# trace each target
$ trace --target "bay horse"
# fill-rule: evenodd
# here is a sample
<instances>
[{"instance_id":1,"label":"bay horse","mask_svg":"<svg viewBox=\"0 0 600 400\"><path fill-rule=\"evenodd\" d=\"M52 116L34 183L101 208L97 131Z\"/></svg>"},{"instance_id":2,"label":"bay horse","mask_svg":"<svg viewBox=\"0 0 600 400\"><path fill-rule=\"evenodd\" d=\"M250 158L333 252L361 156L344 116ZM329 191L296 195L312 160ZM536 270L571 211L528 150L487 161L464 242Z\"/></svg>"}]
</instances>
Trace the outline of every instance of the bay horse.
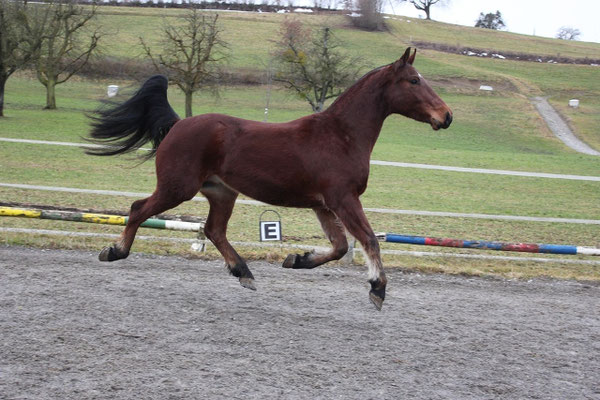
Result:
<instances>
[{"instance_id":1,"label":"bay horse","mask_svg":"<svg viewBox=\"0 0 600 400\"><path fill-rule=\"evenodd\" d=\"M89 155L114 155L136 150L149 141L153 147L148 157L155 155L157 186L151 197L132 203L129 219L119 241L101 251L98 258L102 261L112 261L127 258L139 225L148 218L177 206L200 192L207 198L210 208L204 230L206 236L221 253L231 274L238 278L243 287L255 290L254 278L246 263L230 244L226 236L227 225L239 193L262 202L278 206L313 209L333 249L326 253L290 254L283 263L284 268L308 269L343 257L349 248L344 228L361 243L367 259L370 299L379 311L383 305L387 281L380 256L379 244L365 215L359 198L367 187L371 153L387 115L398 114L430 124L433 129L448 128L452 121L452 112L412 65L416 54L409 47L397 61L370 71L343 93L325 111L284 123L267 123L251 121L220 114L206 114L180 119L167 102L168 80L160 74L149 78L130 100L98 112L92 119L89 141L112 145L86 150Z\"/></svg>"}]
</instances>

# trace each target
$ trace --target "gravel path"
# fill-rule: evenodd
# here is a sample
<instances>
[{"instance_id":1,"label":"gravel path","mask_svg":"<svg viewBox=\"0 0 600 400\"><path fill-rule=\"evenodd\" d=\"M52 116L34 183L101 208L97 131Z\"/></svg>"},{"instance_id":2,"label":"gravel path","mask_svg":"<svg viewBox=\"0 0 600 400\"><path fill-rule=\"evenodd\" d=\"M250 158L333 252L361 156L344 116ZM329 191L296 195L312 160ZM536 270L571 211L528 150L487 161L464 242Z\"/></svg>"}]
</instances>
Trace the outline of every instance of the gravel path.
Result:
<instances>
[{"instance_id":1,"label":"gravel path","mask_svg":"<svg viewBox=\"0 0 600 400\"><path fill-rule=\"evenodd\" d=\"M391 269L388 295L382 312L377 312L369 303L365 269L332 267L294 272L262 261L249 264L257 280L257 292L244 289L224 271L223 262L134 255L118 263L101 263L89 252L44 250L0 246L0 399L335 399L600 399L600 286L581 283L550 280L519 281L413 274Z\"/></svg>"},{"instance_id":2,"label":"gravel path","mask_svg":"<svg viewBox=\"0 0 600 400\"><path fill-rule=\"evenodd\" d=\"M548 126L555 136L566 144L570 148L581 153L592 155L600 156L600 153L576 137L568 126L557 112L549 103L546 98L540 97L535 97L531 99L540 114L546 122Z\"/></svg>"}]
</instances>

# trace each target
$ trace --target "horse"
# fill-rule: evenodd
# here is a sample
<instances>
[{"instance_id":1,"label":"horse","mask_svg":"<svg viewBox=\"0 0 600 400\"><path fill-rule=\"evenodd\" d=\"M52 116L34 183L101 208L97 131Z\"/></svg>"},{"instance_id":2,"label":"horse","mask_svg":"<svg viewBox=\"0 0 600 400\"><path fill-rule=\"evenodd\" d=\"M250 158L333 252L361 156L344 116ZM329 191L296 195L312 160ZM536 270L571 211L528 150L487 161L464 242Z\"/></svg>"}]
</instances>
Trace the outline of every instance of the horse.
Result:
<instances>
[{"instance_id":1,"label":"horse","mask_svg":"<svg viewBox=\"0 0 600 400\"><path fill-rule=\"evenodd\" d=\"M168 79L163 75L151 76L132 97L123 103L117 103L92 115L90 141L108 146L89 148L86 152L93 155L115 155L133 151L150 142L153 146L147 157L155 156L157 182L155 192L149 197L132 203L128 222L118 241L100 252L99 261L114 261L128 257L138 226L148 218L172 208L192 198L199 192L207 198L210 208L203 231L223 256L230 274L237 278L243 287L255 290L254 278L245 261L232 246L226 236L227 225L239 193L268 204L285 207L308 208L313 210L333 248L325 253L289 254L282 264L284 268L311 269L344 256L349 249L344 227L362 246L368 265L369 298L378 311L382 309L387 282L380 255L379 243L365 215L359 198L367 187L371 154L385 119L392 114L399 114L431 125L433 130L449 128L453 117L452 111L413 66L416 52L409 47L398 60L369 72L341 94L326 110L284 123L264 123L213 113L180 119L167 100Z\"/></svg>"}]
</instances>

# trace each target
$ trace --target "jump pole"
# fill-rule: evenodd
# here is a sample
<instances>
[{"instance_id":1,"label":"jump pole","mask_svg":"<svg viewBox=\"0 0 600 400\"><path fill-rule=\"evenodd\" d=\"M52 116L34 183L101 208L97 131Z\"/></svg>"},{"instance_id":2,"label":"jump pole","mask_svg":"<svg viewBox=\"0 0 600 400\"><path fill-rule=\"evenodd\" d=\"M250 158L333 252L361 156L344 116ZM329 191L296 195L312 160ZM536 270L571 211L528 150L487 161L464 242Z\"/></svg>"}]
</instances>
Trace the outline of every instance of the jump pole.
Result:
<instances>
[{"instance_id":1,"label":"jump pole","mask_svg":"<svg viewBox=\"0 0 600 400\"><path fill-rule=\"evenodd\" d=\"M507 251L518 252L537 253L600 256L600 249L596 248L567 245L545 244L511 243L492 241L476 241L456 239L438 238L404 235L389 233L380 233L376 235L380 241L398 243L420 245L436 246L460 248L469 248L485 250Z\"/></svg>"},{"instance_id":2,"label":"jump pole","mask_svg":"<svg viewBox=\"0 0 600 400\"><path fill-rule=\"evenodd\" d=\"M20 209L9 207L0 207L0 216L4 216L33 218L68 221L82 222L125 226L127 223L128 217L113 215L61 211L55 210ZM200 232L200 230L205 224L180 221L176 221L156 219L151 218L142 223L141 226L149 228Z\"/></svg>"}]
</instances>

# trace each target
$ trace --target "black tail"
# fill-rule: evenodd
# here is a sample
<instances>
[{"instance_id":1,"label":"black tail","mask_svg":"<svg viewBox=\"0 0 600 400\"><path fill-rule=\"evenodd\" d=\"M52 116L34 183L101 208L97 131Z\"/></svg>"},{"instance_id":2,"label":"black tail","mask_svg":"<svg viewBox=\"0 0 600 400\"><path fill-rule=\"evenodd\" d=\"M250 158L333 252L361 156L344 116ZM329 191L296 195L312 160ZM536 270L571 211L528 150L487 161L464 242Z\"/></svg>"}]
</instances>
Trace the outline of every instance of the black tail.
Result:
<instances>
[{"instance_id":1,"label":"black tail","mask_svg":"<svg viewBox=\"0 0 600 400\"><path fill-rule=\"evenodd\" d=\"M128 100L122 103L112 104L112 107L96 110L95 115L90 116L92 129L88 140L103 147L86 149L86 154L106 156L130 152L151 141L152 150L142 157L151 158L155 153L160 143L179 118L168 102L167 96L168 80L164 75L156 75L149 78L135 94Z\"/></svg>"}]
</instances>

